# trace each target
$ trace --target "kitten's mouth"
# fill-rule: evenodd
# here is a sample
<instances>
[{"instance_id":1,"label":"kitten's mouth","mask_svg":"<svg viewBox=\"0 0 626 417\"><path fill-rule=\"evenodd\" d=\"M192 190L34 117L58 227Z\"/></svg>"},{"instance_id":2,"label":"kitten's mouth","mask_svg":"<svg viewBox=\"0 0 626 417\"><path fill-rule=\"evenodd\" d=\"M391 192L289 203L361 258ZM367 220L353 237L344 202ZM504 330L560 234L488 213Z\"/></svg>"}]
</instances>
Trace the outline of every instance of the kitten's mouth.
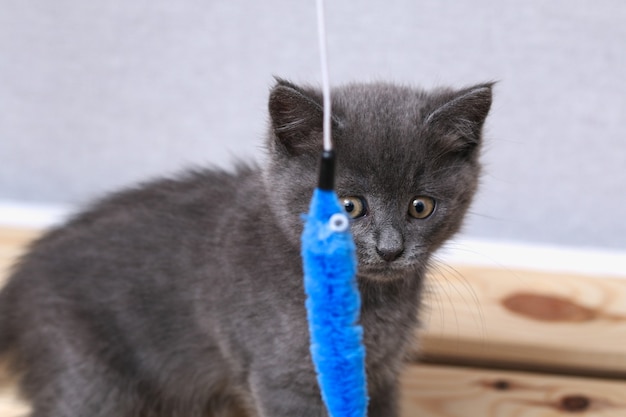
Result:
<instances>
[{"instance_id":1,"label":"kitten's mouth","mask_svg":"<svg viewBox=\"0 0 626 417\"><path fill-rule=\"evenodd\" d=\"M410 268L406 266L396 265L391 264L387 265L375 266L370 265L366 265L359 267L357 275L364 278L376 280L383 280L388 281L403 276Z\"/></svg>"}]
</instances>

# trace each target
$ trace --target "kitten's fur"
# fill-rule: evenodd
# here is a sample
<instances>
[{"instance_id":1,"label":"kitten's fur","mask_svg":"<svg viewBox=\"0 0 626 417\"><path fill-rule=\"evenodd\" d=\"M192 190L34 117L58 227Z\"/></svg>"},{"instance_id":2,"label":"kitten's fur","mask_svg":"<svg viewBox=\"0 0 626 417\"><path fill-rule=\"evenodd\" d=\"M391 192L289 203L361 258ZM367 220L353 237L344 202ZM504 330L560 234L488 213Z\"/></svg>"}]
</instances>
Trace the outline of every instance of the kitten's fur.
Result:
<instances>
[{"instance_id":1,"label":"kitten's fur","mask_svg":"<svg viewBox=\"0 0 626 417\"><path fill-rule=\"evenodd\" d=\"M321 146L322 109L320 91L279 80L272 90L269 102L271 125L267 140L268 160L261 168L240 165L233 173L210 170L190 173L180 178L157 181L110 196L34 243L16 268L0 298L0 350L7 353L21 378L23 392L33 405L33 417L111 417L186 416L313 417L326 416L310 359L299 247L302 213L306 212L315 182ZM333 91L333 132L338 158L337 191L340 196L362 196L367 202L367 215L353 221L352 229L358 249L362 315L366 343L370 417L397 417L397 378L416 326L420 291L431 253L458 230L477 186L482 125L491 105L491 83L460 90L442 89L429 92L382 83L348 85ZM414 196L431 196L437 205L432 216L418 221L406 213ZM378 253L393 251L398 259L385 262Z\"/></svg>"}]
</instances>

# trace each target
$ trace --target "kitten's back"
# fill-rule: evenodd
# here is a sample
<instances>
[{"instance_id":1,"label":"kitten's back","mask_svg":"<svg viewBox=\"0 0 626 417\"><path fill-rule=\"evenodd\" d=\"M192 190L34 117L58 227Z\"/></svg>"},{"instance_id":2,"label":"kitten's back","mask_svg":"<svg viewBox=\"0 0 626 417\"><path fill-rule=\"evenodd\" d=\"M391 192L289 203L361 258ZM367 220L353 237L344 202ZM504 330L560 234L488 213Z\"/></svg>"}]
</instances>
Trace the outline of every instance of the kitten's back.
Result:
<instances>
[{"instance_id":1,"label":"kitten's back","mask_svg":"<svg viewBox=\"0 0 626 417\"><path fill-rule=\"evenodd\" d=\"M109 196L33 243L27 255L18 262L6 286L0 294L0 352L10 350L18 353L17 371L28 363L30 369L36 369L43 375L29 374L25 389L37 394L46 390L37 381L50 378L42 374L72 369L71 355L85 355L98 361L106 373L128 374L128 380L141 378L140 374L151 372L151 366L160 368L160 373L176 372L189 375L209 354L213 366L201 385L208 391L231 372L216 365L221 349L205 333L211 326L194 326L195 305L204 290L198 284L219 267L224 248L218 245L230 222L238 219L236 207L245 196L262 195L256 168L241 166L233 173L211 170L192 172L176 179L159 180ZM178 355L170 350L181 345L189 348L184 355ZM45 361L53 358L60 363L31 363ZM173 358L166 363L163 358Z\"/></svg>"}]
</instances>

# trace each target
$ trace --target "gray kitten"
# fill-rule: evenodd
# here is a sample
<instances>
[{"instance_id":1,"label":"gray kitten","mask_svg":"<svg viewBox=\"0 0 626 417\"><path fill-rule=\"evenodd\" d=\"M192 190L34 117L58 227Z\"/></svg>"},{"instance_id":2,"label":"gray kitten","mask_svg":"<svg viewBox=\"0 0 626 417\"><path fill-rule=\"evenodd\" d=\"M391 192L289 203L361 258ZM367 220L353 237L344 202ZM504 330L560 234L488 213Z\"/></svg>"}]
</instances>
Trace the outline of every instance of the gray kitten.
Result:
<instances>
[{"instance_id":1,"label":"gray kitten","mask_svg":"<svg viewBox=\"0 0 626 417\"><path fill-rule=\"evenodd\" d=\"M32 417L148 417L185 416L320 417L326 415L311 362L305 308L299 241L302 228L301 214L306 212L317 178L317 167L321 150L322 103L320 91L278 80L268 100L271 125L267 139L268 159L262 167L240 166L233 172L211 170L192 172L179 178L159 180L109 196L35 242L17 267L0 296L0 347L20 377L22 391L33 406ZM383 83L352 84L333 90L333 134L338 158L336 189L353 220L351 228L357 245L368 380L370 417L398 417L398 376L415 330L421 288L431 254L458 230L477 187L482 127L491 104L491 83L460 90L442 89L430 92Z\"/></svg>"}]
</instances>

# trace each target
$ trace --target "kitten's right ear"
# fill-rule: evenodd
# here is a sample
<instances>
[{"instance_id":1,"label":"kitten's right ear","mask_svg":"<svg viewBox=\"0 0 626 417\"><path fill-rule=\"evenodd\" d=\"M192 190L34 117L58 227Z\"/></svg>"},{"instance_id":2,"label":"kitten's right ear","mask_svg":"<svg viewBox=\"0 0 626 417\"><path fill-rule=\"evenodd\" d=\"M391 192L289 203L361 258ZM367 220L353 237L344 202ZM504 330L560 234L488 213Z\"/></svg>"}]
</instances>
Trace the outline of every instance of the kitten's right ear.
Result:
<instances>
[{"instance_id":1,"label":"kitten's right ear","mask_svg":"<svg viewBox=\"0 0 626 417\"><path fill-rule=\"evenodd\" d=\"M492 103L492 90L494 83L485 83L462 90L445 97L445 101L432 111L427 117L424 123L426 127L438 133L437 135L440 139L439 145L449 152L464 153L470 153L480 144L482 128Z\"/></svg>"},{"instance_id":2,"label":"kitten's right ear","mask_svg":"<svg viewBox=\"0 0 626 417\"><path fill-rule=\"evenodd\" d=\"M313 92L304 90L289 82L277 78L277 83L271 91L269 99L269 111L271 119L271 127L274 134L273 143L269 145L278 150L285 151L291 155L297 155L316 152L321 150L321 135L323 127L323 107L319 102L320 98L315 96Z\"/></svg>"}]
</instances>

